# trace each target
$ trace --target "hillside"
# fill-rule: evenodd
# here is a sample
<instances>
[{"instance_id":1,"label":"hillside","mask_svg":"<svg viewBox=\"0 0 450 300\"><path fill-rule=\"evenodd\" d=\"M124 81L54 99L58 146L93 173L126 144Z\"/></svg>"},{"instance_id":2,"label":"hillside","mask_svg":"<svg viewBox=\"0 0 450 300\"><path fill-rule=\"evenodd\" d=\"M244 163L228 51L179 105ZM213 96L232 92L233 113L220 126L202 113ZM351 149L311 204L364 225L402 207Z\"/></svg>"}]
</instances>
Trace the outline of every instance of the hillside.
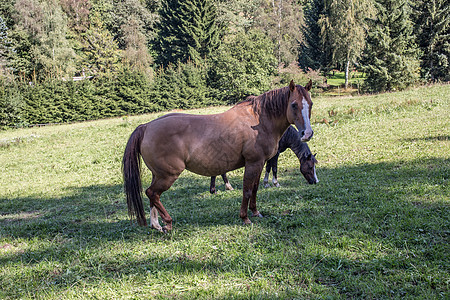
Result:
<instances>
[{"instance_id":1,"label":"hillside","mask_svg":"<svg viewBox=\"0 0 450 300\"><path fill-rule=\"evenodd\" d=\"M240 298L282 298L448 298L449 229L450 121L450 85L436 85L394 93L355 97L313 98L313 127L315 134L309 145L319 161L317 172L320 183L308 186L298 169L298 160L290 150L282 154L279 161L279 188L259 189L257 202L264 219L252 219L253 226L243 226L239 217L242 188L242 169L230 172L229 177L235 191L225 191L221 181L217 181L218 195L209 195L209 179L186 171L162 197L163 204L174 219L173 231L165 235L129 222L122 185L121 160L127 139L136 126L165 114L159 113L62 125L0 131L0 163L2 167L0 197L0 284L0 298L90 299L155 298ZM223 106L186 111L203 114L220 112L230 108ZM147 187L152 177L146 169L142 180Z\"/></svg>"}]
</instances>

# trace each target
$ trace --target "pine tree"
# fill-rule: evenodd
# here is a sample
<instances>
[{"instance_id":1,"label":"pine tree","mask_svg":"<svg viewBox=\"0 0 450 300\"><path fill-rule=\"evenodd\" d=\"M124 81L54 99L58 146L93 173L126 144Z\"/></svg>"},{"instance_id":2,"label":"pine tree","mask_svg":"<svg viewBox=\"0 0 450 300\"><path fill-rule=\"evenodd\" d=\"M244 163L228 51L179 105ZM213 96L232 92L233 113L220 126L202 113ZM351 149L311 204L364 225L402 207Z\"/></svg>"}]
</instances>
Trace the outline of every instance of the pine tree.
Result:
<instances>
[{"instance_id":1,"label":"pine tree","mask_svg":"<svg viewBox=\"0 0 450 300\"><path fill-rule=\"evenodd\" d=\"M330 59L332 55L327 55L326 49L329 48L322 44L321 37L321 30L318 22L324 10L324 0L310 0L305 7L304 25L303 26L304 38L300 44L299 55L299 65L305 70L309 68L314 70L325 69L331 64Z\"/></svg>"},{"instance_id":2,"label":"pine tree","mask_svg":"<svg viewBox=\"0 0 450 300\"><path fill-rule=\"evenodd\" d=\"M414 11L415 31L417 34L417 40L420 48L423 54L421 60L421 64L422 72L424 77L433 81L440 80L450 80L450 0L416 0L413 4Z\"/></svg>"},{"instance_id":3,"label":"pine tree","mask_svg":"<svg viewBox=\"0 0 450 300\"><path fill-rule=\"evenodd\" d=\"M368 37L368 44L365 53L364 65L367 76L365 82L367 90L376 92L398 90L403 89L417 81L419 73L419 51L413 33L413 27L409 15L407 0L376 0L375 4L377 9L376 17L371 22L371 27Z\"/></svg>"},{"instance_id":4,"label":"pine tree","mask_svg":"<svg viewBox=\"0 0 450 300\"><path fill-rule=\"evenodd\" d=\"M160 13L161 20L159 28L158 39L156 46L156 50L159 54L158 63L164 66L178 61L185 62L190 59L197 61L209 56L219 45L222 31L221 27L217 21L216 9L212 0L166 0L163 4Z\"/></svg>"},{"instance_id":5,"label":"pine tree","mask_svg":"<svg viewBox=\"0 0 450 300\"><path fill-rule=\"evenodd\" d=\"M209 57L214 50L217 49L220 43L220 27L216 21L217 15L214 3L209 0L189 0L187 1L182 1L182 10L187 13L185 18L182 19L182 29L185 33L186 43L188 46L188 56L195 62L200 62L204 57Z\"/></svg>"},{"instance_id":6,"label":"pine tree","mask_svg":"<svg viewBox=\"0 0 450 300\"><path fill-rule=\"evenodd\" d=\"M8 47L8 28L2 17L0 15L0 62L4 57L5 59Z\"/></svg>"},{"instance_id":7,"label":"pine tree","mask_svg":"<svg viewBox=\"0 0 450 300\"><path fill-rule=\"evenodd\" d=\"M83 62L84 68L89 74L115 72L118 68L118 63L120 58L120 54L117 43L114 40L112 34L105 28L98 12L96 12L90 15L90 25L85 34L82 35L83 43Z\"/></svg>"}]
</instances>

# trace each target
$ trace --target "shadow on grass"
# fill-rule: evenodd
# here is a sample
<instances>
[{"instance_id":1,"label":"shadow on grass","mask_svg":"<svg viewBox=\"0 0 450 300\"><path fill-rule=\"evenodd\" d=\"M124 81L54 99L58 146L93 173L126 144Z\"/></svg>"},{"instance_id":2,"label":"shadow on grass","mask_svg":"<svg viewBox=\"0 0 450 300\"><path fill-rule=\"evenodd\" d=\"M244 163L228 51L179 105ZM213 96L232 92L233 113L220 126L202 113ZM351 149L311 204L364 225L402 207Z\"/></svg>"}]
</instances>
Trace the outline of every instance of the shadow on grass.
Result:
<instances>
[{"instance_id":1,"label":"shadow on grass","mask_svg":"<svg viewBox=\"0 0 450 300\"><path fill-rule=\"evenodd\" d=\"M335 293L348 296L368 296L368 287L359 287L347 282L353 276L359 277L365 274L375 274L384 281L396 270L400 276L413 272L419 273L412 279L402 278L413 285L421 285L428 290L443 290L445 274L431 282L427 278L429 271L437 270L448 264L449 212L448 205L450 160L431 158L411 161L386 162L349 166L331 169L318 168L319 185L307 185L297 168L278 171L281 188L264 189L261 185L258 195L258 207L266 218L252 219L260 230L256 232L240 246L242 252L229 257L224 256L229 249L207 250L204 256L190 255L189 251L177 253L169 252L149 252L139 258L116 257L104 258L98 252L88 259L80 257L104 248L107 243L120 242L122 247L138 244L177 243L188 245L200 235L211 239L222 228L242 225L238 216L241 198L241 177L230 178L238 190L209 195L209 178L197 176L182 176L162 198L164 205L175 221L173 233L166 235L137 226L128 220L121 185L71 188L70 196L58 199L41 197L30 198L0 199L0 233L4 240L41 240L43 244L37 249L8 251L0 257L1 265L23 262L30 266L53 260L69 268L75 258L81 266L76 274L92 282L92 271L102 268L99 278L138 275L143 277L162 273L179 274L202 272L213 274L232 272L241 273L250 270L279 270L281 278L272 278L277 285L285 282L290 287L305 283L325 286L331 295ZM78 282L76 278L61 271L50 278L58 284ZM403 296L409 290L416 294L413 286L406 288L404 284L388 287L395 292L388 296ZM409 258L414 256L414 264L423 261L428 269L411 268ZM277 258L290 248L296 249L292 257ZM284 270L283 259L288 260L294 273ZM256 248L267 260L253 257ZM351 260L346 252L355 252L355 258ZM389 295L385 290L372 295ZM308 249L313 245L317 246L314 251ZM335 287L346 288L337 291Z\"/></svg>"},{"instance_id":2,"label":"shadow on grass","mask_svg":"<svg viewBox=\"0 0 450 300\"><path fill-rule=\"evenodd\" d=\"M448 135L438 135L434 136L430 136L419 138L408 138L404 139L404 141L409 142L428 141L448 141L450 140L450 136Z\"/></svg>"},{"instance_id":3,"label":"shadow on grass","mask_svg":"<svg viewBox=\"0 0 450 300\"><path fill-rule=\"evenodd\" d=\"M329 207L339 208L339 212L345 214L347 209L361 211L370 210L370 214L399 207L417 209L435 209L447 205L441 201L428 201L433 198L444 200L448 195L448 184L450 159L425 159L411 162L380 163L343 167L335 169L318 168L319 185L307 185L298 169L280 170L279 180L283 187L266 189L261 185L258 192L258 208L267 216L288 216L301 209L309 211L314 207L319 206L325 210ZM51 238L55 234L85 231L89 232L92 227L99 228L99 232L109 236L104 229L118 221L128 225L130 221L125 221L127 210L121 185L105 186L70 187L70 195L62 198L50 198L40 197L30 198L0 199L1 214L0 219L3 235L28 238L35 236ZM218 195L209 195L209 178L194 175L180 177L171 188L162 195L162 202L176 222L191 223L201 226L240 224L238 216L241 199L242 176L231 178L235 191L223 191L223 183L218 179ZM148 199L144 196L144 202L148 213ZM376 208L378 212L371 210Z\"/></svg>"}]
</instances>

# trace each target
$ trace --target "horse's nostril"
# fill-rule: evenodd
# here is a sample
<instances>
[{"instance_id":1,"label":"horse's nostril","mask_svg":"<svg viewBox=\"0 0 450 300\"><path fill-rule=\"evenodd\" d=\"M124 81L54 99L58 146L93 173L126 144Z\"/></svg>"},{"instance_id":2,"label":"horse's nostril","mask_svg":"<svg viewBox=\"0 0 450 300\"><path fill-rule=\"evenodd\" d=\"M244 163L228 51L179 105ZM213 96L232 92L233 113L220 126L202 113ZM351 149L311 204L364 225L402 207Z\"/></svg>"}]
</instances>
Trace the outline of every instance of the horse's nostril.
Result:
<instances>
[{"instance_id":1,"label":"horse's nostril","mask_svg":"<svg viewBox=\"0 0 450 300\"><path fill-rule=\"evenodd\" d=\"M301 136L303 137L305 135L305 131L301 131Z\"/></svg>"}]
</instances>

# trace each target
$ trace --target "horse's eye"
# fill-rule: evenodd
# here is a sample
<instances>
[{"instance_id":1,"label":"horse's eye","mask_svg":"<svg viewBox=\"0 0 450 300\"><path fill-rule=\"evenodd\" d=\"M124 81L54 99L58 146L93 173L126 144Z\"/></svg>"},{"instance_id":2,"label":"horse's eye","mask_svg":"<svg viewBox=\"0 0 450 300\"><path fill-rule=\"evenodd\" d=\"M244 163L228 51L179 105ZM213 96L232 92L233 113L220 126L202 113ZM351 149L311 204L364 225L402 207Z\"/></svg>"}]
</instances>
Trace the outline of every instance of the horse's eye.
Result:
<instances>
[{"instance_id":1,"label":"horse's eye","mask_svg":"<svg viewBox=\"0 0 450 300\"><path fill-rule=\"evenodd\" d=\"M297 109L298 107L298 103L294 102L293 103L292 101L291 106L293 109Z\"/></svg>"}]
</instances>

